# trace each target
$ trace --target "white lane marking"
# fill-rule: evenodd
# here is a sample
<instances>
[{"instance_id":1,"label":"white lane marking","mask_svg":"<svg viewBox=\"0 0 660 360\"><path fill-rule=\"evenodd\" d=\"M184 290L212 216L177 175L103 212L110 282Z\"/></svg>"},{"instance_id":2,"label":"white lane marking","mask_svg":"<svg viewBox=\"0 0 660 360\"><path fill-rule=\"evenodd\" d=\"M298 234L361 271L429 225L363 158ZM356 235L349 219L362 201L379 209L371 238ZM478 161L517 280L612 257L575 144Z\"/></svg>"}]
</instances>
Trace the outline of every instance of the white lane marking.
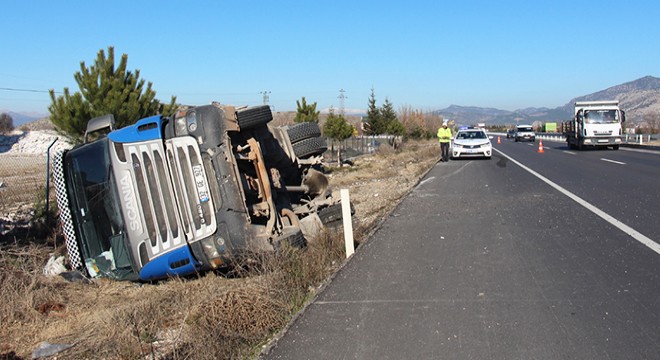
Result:
<instances>
[{"instance_id":1,"label":"white lane marking","mask_svg":"<svg viewBox=\"0 0 660 360\"><path fill-rule=\"evenodd\" d=\"M604 158L601 158L600 160L613 163L622 165L626 165L626 163L617 161Z\"/></svg>"},{"instance_id":2,"label":"white lane marking","mask_svg":"<svg viewBox=\"0 0 660 360\"><path fill-rule=\"evenodd\" d=\"M421 186L427 182L432 181L436 178L432 176L420 182L418 186Z\"/></svg>"},{"instance_id":3,"label":"white lane marking","mask_svg":"<svg viewBox=\"0 0 660 360\"><path fill-rule=\"evenodd\" d=\"M522 168L531 174L535 176L557 190L568 197L611 224L657 253L660 254L660 245L649 238L630 227L589 203L583 199L572 193L538 173L495 148L494 150Z\"/></svg>"},{"instance_id":4,"label":"white lane marking","mask_svg":"<svg viewBox=\"0 0 660 360\"><path fill-rule=\"evenodd\" d=\"M620 147L619 150L629 151L634 152L646 153L653 154L660 154L660 151L647 149L632 148L626 147Z\"/></svg>"},{"instance_id":5,"label":"white lane marking","mask_svg":"<svg viewBox=\"0 0 660 360\"><path fill-rule=\"evenodd\" d=\"M567 151L562 151L567 154L576 155L576 153L575 152Z\"/></svg>"}]
</instances>

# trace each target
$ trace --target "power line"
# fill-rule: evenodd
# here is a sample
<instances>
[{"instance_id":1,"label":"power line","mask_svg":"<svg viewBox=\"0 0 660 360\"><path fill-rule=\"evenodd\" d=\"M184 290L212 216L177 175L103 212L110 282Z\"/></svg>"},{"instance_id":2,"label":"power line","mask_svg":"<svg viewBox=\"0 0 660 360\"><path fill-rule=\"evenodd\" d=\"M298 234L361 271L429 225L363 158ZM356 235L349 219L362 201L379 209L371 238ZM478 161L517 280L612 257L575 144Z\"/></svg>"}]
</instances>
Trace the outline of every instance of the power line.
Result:
<instances>
[{"instance_id":1,"label":"power line","mask_svg":"<svg viewBox=\"0 0 660 360\"><path fill-rule=\"evenodd\" d=\"M23 92L45 93L49 93L49 90L45 90L27 89L22 89L12 88L0 87L0 90L8 91ZM57 93L61 93L63 92L55 91L53 92Z\"/></svg>"}]
</instances>

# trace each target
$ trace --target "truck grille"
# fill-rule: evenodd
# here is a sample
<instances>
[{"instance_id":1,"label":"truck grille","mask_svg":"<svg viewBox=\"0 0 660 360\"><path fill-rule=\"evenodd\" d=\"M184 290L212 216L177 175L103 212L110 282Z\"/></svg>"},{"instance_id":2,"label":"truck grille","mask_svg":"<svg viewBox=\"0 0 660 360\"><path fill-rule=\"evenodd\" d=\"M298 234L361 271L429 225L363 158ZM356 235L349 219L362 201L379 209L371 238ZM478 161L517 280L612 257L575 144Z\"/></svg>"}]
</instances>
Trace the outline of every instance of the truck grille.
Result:
<instances>
[{"instance_id":1,"label":"truck grille","mask_svg":"<svg viewBox=\"0 0 660 360\"><path fill-rule=\"evenodd\" d=\"M211 235L216 231L216 225L208 178L197 143L191 136L171 139L166 142L167 152L167 161L171 165L170 170L177 204L178 204L183 224L183 229L189 241L202 239Z\"/></svg>"},{"instance_id":2,"label":"truck grille","mask_svg":"<svg viewBox=\"0 0 660 360\"><path fill-rule=\"evenodd\" d=\"M192 173L194 164L202 162L195 144L172 145L171 140L168 144L167 156L162 144L156 141L140 144L128 145L127 149L134 171L138 197L140 202L147 233L151 256L181 246L187 238L189 241L210 235L215 231L215 226L210 199L202 203L199 198L196 184L192 179L196 179Z\"/></svg>"}]
</instances>

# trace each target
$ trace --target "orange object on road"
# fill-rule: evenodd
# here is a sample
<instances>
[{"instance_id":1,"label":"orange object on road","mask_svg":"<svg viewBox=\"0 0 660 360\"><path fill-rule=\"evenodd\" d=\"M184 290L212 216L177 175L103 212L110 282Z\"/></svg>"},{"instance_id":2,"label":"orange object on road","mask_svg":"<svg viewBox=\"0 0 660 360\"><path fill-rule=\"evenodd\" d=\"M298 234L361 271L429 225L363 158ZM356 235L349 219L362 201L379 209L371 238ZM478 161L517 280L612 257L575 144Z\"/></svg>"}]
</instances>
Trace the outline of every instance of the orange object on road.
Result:
<instances>
[{"instance_id":1,"label":"orange object on road","mask_svg":"<svg viewBox=\"0 0 660 360\"><path fill-rule=\"evenodd\" d=\"M538 153L544 153L544 150L542 140L539 140Z\"/></svg>"},{"instance_id":2,"label":"orange object on road","mask_svg":"<svg viewBox=\"0 0 660 360\"><path fill-rule=\"evenodd\" d=\"M497 141L498 144L501 144L501 141L500 136L498 136Z\"/></svg>"}]
</instances>

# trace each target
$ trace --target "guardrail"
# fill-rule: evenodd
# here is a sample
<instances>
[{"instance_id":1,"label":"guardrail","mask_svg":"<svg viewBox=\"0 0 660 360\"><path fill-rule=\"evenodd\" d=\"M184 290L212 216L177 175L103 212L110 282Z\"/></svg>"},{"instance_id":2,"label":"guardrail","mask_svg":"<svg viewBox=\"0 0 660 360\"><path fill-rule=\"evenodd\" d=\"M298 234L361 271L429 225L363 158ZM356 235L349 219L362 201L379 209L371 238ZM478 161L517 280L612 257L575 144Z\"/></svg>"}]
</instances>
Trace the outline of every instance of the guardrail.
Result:
<instances>
[{"instance_id":1,"label":"guardrail","mask_svg":"<svg viewBox=\"0 0 660 360\"><path fill-rule=\"evenodd\" d=\"M622 136L623 144L640 145L648 144L652 142L656 142L660 139L657 134L652 135L646 134L625 134ZM536 133L536 139L541 139L545 141L563 142L567 141L564 135L560 133ZM506 133L500 132L489 132L489 135L506 137Z\"/></svg>"}]
</instances>

